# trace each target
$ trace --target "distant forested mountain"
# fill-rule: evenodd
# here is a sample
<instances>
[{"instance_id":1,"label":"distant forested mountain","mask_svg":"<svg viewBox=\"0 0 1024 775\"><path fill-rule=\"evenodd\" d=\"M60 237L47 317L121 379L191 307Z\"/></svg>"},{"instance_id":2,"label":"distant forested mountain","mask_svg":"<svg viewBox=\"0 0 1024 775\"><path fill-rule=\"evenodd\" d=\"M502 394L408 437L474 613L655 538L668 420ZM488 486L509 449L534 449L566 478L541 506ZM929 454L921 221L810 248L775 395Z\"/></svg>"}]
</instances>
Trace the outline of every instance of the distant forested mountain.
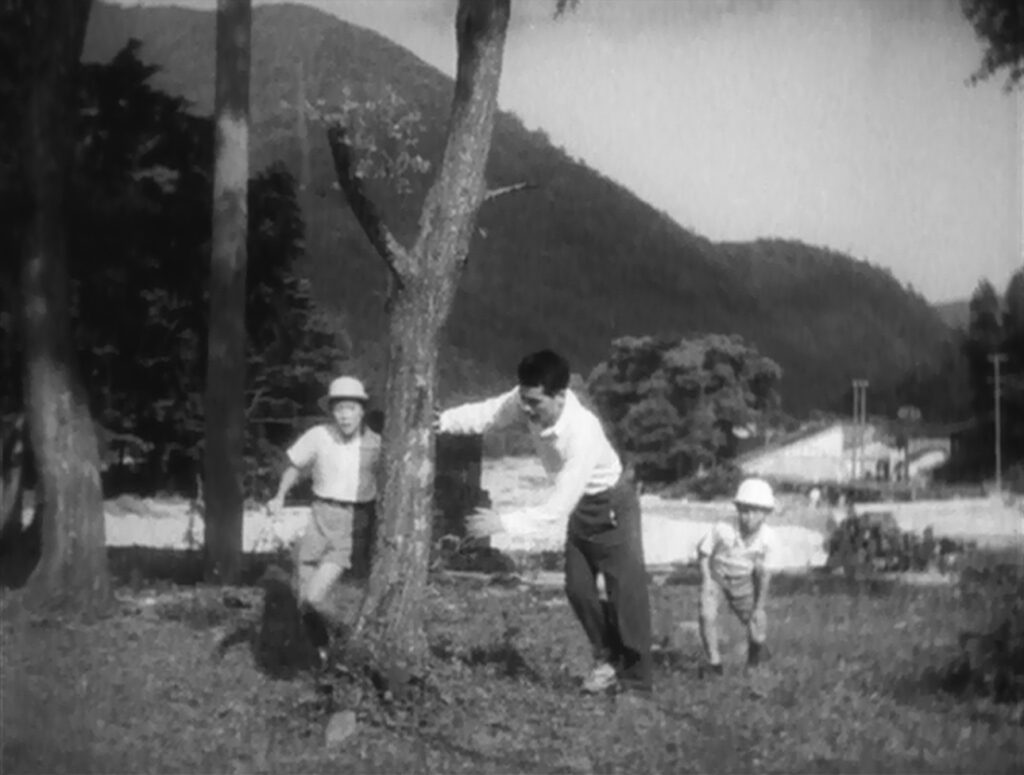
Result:
<instances>
[{"instance_id":1,"label":"distant forested mountain","mask_svg":"<svg viewBox=\"0 0 1024 775\"><path fill-rule=\"evenodd\" d=\"M544 345L562 349L584 375L607 354L613 338L626 334L737 333L783 366L783 409L797 415L842 404L852 376L894 385L908 369L938 364L950 334L936 310L882 269L833 251L795 242L766 240L742 244L717 244L687 230L624 188L554 147L542 132L528 131L515 116L505 113L497 121L488 175L492 188L526 180L538 189L485 203L448 331L448 347L442 359L442 393L447 399L506 386L522 352ZM436 162L442 147L452 84L447 77L386 38L302 5L273 5L255 9L252 98L254 164L258 168L281 159L300 181L303 214L307 224L305 271L311 280L315 301L332 316L368 369L373 367L383 329L386 273L333 185L333 171L322 127L304 118L297 106L303 100L335 103L348 93L376 93L386 84L424 119L418 152ZM131 38L142 40L141 58L162 67L155 84L192 102L197 113L211 113L214 77L214 14L176 8L125 8L96 4L84 52L87 61L108 60ZM429 175L416 177L407 195L377 183L374 192L399 236L410 236Z\"/></svg>"}]
</instances>

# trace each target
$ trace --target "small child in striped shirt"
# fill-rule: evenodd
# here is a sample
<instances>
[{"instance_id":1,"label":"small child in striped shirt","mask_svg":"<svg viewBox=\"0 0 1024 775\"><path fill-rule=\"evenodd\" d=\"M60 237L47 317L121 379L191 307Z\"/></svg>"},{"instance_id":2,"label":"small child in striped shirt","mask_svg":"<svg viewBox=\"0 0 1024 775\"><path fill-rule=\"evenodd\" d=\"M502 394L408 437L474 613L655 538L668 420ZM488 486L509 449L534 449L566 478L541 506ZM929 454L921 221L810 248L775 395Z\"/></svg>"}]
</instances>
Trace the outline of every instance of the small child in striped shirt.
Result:
<instances>
[{"instance_id":1,"label":"small child in striped shirt","mask_svg":"<svg viewBox=\"0 0 1024 775\"><path fill-rule=\"evenodd\" d=\"M717 617L723 597L747 629L748 641L748 667L757 666L763 658L763 648L766 638L765 604L769 580L767 564L774 538L770 528L763 523L776 506L771 486L762 479L752 478L742 482L734 499L737 512L736 524L724 522L716 524L698 545L701 579L699 628L708 663L708 671L714 675L721 675L723 671L719 647Z\"/></svg>"}]
</instances>

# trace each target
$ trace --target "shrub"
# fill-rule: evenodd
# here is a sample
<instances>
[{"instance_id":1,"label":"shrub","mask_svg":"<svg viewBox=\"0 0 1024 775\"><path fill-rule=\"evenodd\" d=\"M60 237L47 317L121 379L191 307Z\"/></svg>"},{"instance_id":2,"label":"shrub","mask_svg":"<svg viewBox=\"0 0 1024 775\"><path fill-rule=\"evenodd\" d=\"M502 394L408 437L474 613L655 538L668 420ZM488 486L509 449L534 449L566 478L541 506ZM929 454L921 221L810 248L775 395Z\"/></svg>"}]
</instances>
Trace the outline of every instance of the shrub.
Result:
<instances>
[{"instance_id":1,"label":"shrub","mask_svg":"<svg viewBox=\"0 0 1024 775\"><path fill-rule=\"evenodd\" d=\"M941 687L949 692L990 698L999 703L1015 703L1024 701L1024 576L1018 563L1001 558L976 555L961 575L960 590L966 605L979 618L979 626L974 630L960 632L958 653L946 666L941 675Z\"/></svg>"},{"instance_id":2,"label":"shrub","mask_svg":"<svg viewBox=\"0 0 1024 775\"><path fill-rule=\"evenodd\" d=\"M922 571L930 569L950 570L972 545L946 538L936 538L932 529L928 527L921 536L901 530L890 513L869 513L860 515L851 515L831 529L827 542L828 556L827 567L831 569L842 568L845 574L850 577L882 571Z\"/></svg>"}]
</instances>

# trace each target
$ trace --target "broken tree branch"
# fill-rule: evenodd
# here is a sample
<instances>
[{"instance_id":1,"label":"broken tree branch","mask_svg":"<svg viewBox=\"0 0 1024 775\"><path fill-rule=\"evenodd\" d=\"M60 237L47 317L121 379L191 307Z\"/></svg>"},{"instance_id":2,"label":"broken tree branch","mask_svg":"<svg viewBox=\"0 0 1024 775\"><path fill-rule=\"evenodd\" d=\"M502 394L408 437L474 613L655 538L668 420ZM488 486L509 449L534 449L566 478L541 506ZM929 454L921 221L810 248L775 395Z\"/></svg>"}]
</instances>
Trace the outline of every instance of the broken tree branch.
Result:
<instances>
[{"instance_id":1,"label":"broken tree branch","mask_svg":"<svg viewBox=\"0 0 1024 775\"><path fill-rule=\"evenodd\" d=\"M414 269L413 262L407 251L389 230L377 208L365 191L361 179L356 175L353 162L353 150L349 142L345 128L337 123L327 128L327 137L338 183L357 220L375 249L385 262L398 283L402 285L404 277L409 276Z\"/></svg>"},{"instance_id":2,"label":"broken tree branch","mask_svg":"<svg viewBox=\"0 0 1024 775\"><path fill-rule=\"evenodd\" d=\"M536 184L524 181L517 183L489 190L484 194L484 201L490 201L505 195L527 190L532 190L540 187Z\"/></svg>"}]
</instances>

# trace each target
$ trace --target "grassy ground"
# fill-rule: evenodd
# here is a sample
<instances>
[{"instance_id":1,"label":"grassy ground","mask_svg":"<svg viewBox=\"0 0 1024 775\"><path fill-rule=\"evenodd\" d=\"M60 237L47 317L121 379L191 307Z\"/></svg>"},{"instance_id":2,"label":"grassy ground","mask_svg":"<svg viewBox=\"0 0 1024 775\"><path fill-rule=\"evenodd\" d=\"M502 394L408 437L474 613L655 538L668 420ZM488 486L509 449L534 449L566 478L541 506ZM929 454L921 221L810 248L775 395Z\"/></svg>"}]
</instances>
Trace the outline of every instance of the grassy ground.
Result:
<instances>
[{"instance_id":1,"label":"grassy ground","mask_svg":"<svg viewBox=\"0 0 1024 775\"><path fill-rule=\"evenodd\" d=\"M714 680L699 679L695 586L652 587L656 637L673 648L660 654L654 708L578 695L578 680L588 666L584 640L559 590L486 586L471 580L439 580L430 587L427 616L434 653L430 683L437 691L425 710L388 723L361 717L358 734L336 751L324 747L324 711L309 677L273 681L256 670L250 650L240 646L215 659L216 643L237 621L259 610L256 592L238 589L227 607L219 590L176 587L178 600L149 606L152 590L121 588L121 613L91 626L9 619L2 624L2 771L6 773L575 772L1020 772L1024 766L1024 742L1018 709L941 694L927 674L956 654L958 632L986 625L992 599L951 586L920 587L778 578L770 604L772 660L756 676L743 673L743 641L737 625L728 623L728 675ZM359 592L345 587L341 602L352 605Z\"/></svg>"}]
</instances>

